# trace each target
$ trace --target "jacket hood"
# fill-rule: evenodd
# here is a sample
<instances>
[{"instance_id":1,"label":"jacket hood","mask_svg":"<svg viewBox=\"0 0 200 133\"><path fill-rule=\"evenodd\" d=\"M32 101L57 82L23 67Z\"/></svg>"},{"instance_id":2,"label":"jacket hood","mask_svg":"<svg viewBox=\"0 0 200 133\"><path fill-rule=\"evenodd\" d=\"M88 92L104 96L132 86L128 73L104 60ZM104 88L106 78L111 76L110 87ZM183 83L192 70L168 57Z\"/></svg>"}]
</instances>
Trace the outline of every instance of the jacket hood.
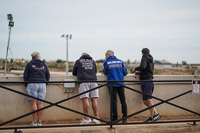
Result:
<instances>
[{"instance_id":1,"label":"jacket hood","mask_svg":"<svg viewBox=\"0 0 200 133\"><path fill-rule=\"evenodd\" d=\"M84 55L79 58L81 59L91 59L93 58L89 56L91 55Z\"/></svg>"},{"instance_id":2,"label":"jacket hood","mask_svg":"<svg viewBox=\"0 0 200 133\"><path fill-rule=\"evenodd\" d=\"M153 63L153 57L149 54L147 54L142 56L146 57L151 63Z\"/></svg>"},{"instance_id":3,"label":"jacket hood","mask_svg":"<svg viewBox=\"0 0 200 133\"><path fill-rule=\"evenodd\" d=\"M31 63L38 64L36 65L41 66L45 63L39 59L33 59L32 58Z\"/></svg>"}]
</instances>

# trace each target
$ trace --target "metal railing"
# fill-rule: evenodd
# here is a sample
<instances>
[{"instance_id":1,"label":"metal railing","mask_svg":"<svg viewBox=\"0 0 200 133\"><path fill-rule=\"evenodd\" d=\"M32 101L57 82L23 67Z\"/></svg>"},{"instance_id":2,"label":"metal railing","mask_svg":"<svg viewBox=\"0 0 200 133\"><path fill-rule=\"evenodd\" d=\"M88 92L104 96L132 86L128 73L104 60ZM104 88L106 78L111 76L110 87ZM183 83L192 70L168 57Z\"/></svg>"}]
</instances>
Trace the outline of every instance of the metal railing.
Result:
<instances>
[{"instance_id":1,"label":"metal railing","mask_svg":"<svg viewBox=\"0 0 200 133\"><path fill-rule=\"evenodd\" d=\"M160 121L147 123L145 122L123 123L118 123L118 122L136 115L155 107L165 103L175 107L186 111L194 114L200 116L200 113L191 110L178 105L170 102L171 101L187 94L192 92L192 90L189 90L166 100L153 96L151 96L152 98L157 100L161 102L155 104L152 106L143 109L134 113L130 114L127 116L115 121L112 121L112 108L113 94L112 96L113 88L113 84L116 84L125 88L126 89L133 91L142 95L144 95L149 96L149 95L128 86L119 84L119 82L123 82L127 83L129 82L133 83L148 82L163 82L161 83L171 82L176 83L174 82L181 83L191 83L192 85L192 80L167 80L141 81L142 80L136 81L129 80L121 81L109 81L105 80L107 81L59 81L39 82L0 82L0 88L12 92L28 97L31 97L44 102L45 103L50 104L42 108L25 114L2 123L0 123L0 130L7 130L14 129L14 132L17 132L18 129L39 128L52 128L67 127L88 126L102 126L109 125L110 128L113 128L113 125L132 124L148 124L169 123L174 123L189 122L193 122L193 125L196 125L196 122L200 122L200 119L172 121ZM9 88L3 85L8 84L17 84L38 83L46 83L50 84L61 83L85 83L89 82L95 82L103 84L98 86L92 89L65 99L59 101L54 103L50 102L46 100L42 100L37 98L10 88ZM5 125L15 121L23 118L32 114L48 108L52 107L55 106L75 113L96 119L104 123L105 124L100 124L96 125L92 124L84 125L49 125L36 127L30 126L25 126L9 127L5 126ZM106 121L102 119L96 118L93 116L87 115L83 113L60 105L58 105L64 102L68 101L81 95L87 93L96 89L100 89L107 85L111 83L110 90L110 121Z\"/></svg>"}]
</instances>

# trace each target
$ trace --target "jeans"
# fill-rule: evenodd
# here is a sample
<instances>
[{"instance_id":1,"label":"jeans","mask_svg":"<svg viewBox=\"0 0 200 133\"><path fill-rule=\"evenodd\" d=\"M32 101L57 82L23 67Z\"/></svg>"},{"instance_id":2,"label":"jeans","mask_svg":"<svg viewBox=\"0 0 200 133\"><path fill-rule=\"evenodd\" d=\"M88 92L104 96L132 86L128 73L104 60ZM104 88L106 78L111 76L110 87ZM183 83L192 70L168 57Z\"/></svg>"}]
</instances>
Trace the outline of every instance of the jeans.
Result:
<instances>
[{"instance_id":1,"label":"jeans","mask_svg":"<svg viewBox=\"0 0 200 133\"><path fill-rule=\"evenodd\" d=\"M46 84L44 83L31 83L27 85L27 91L28 95L30 95L37 98L44 100L45 99L46 91ZM34 98L29 97L29 100L34 100Z\"/></svg>"}]
</instances>

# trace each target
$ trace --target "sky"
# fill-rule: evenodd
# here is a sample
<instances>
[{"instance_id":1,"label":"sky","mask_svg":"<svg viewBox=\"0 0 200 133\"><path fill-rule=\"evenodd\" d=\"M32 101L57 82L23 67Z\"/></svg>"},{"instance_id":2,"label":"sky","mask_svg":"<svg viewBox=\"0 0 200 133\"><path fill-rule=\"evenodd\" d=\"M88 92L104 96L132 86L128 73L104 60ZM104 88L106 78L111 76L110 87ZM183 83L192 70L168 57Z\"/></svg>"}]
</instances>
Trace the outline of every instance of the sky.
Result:
<instances>
[{"instance_id":1,"label":"sky","mask_svg":"<svg viewBox=\"0 0 200 133\"><path fill-rule=\"evenodd\" d=\"M124 61L140 61L142 56L141 51L144 48L149 48L151 53L155 60L166 60L172 63L180 63L185 60L188 63L200 63L200 0L28 0L0 0L0 58L5 58L8 41L9 29L8 25L7 14L13 14L14 27L11 30L8 58L21 59L21 58L30 60L32 52L36 51L40 52L42 59L49 60L55 60L59 59L66 60L66 38L62 38L61 35L66 34L72 35L72 39L68 39L69 57L69 61L75 61L80 57L83 52L86 52L96 60L105 58L105 52L108 50L113 50L116 57Z\"/></svg>"}]
</instances>

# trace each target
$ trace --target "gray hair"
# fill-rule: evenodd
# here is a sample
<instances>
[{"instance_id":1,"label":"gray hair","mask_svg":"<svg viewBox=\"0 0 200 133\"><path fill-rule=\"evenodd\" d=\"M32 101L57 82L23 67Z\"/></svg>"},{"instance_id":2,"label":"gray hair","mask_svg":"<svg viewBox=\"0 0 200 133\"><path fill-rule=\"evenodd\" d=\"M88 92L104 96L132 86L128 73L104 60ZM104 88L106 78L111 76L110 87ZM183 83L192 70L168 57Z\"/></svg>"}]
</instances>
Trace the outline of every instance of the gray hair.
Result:
<instances>
[{"instance_id":1,"label":"gray hair","mask_svg":"<svg viewBox=\"0 0 200 133\"><path fill-rule=\"evenodd\" d=\"M87 55L89 54L85 52L81 54L83 55L81 56L85 55Z\"/></svg>"},{"instance_id":2,"label":"gray hair","mask_svg":"<svg viewBox=\"0 0 200 133\"><path fill-rule=\"evenodd\" d=\"M114 52L112 50L109 50L105 53L107 54L105 55L114 56Z\"/></svg>"}]
</instances>

